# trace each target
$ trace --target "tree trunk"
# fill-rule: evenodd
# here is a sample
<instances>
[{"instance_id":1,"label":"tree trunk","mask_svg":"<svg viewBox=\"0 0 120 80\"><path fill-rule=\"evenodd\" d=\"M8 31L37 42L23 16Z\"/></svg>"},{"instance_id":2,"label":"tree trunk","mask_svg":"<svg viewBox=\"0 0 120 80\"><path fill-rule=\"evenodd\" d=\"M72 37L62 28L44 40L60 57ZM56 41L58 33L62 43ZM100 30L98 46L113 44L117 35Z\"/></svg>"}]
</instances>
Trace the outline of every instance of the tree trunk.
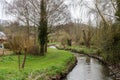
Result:
<instances>
[{"instance_id":1,"label":"tree trunk","mask_svg":"<svg viewBox=\"0 0 120 80\"><path fill-rule=\"evenodd\" d=\"M20 71L20 54L21 54L19 50L18 55L18 67Z\"/></svg>"},{"instance_id":2,"label":"tree trunk","mask_svg":"<svg viewBox=\"0 0 120 80\"><path fill-rule=\"evenodd\" d=\"M44 0L41 0L41 12L39 25L40 25L38 29L39 33L38 38L39 38L40 50L40 55L42 55L42 57L45 53L45 46L47 43L47 17L46 8L46 4Z\"/></svg>"},{"instance_id":3,"label":"tree trunk","mask_svg":"<svg viewBox=\"0 0 120 80\"><path fill-rule=\"evenodd\" d=\"M73 40L69 39L67 41L68 46L72 46L72 41Z\"/></svg>"},{"instance_id":4,"label":"tree trunk","mask_svg":"<svg viewBox=\"0 0 120 80\"><path fill-rule=\"evenodd\" d=\"M45 45L45 54L47 51L47 42Z\"/></svg>"},{"instance_id":5,"label":"tree trunk","mask_svg":"<svg viewBox=\"0 0 120 80\"><path fill-rule=\"evenodd\" d=\"M34 45L38 44L37 43L37 35L36 37L37 31L35 25L34 27Z\"/></svg>"},{"instance_id":6,"label":"tree trunk","mask_svg":"<svg viewBox=\"0 0 120 80\"><path fill-rule=\"evenodd\" d=\"M90 38L88 38L84 30L83 31L83 35L84 43L86 47L90 48ZM88 35L89 35L89 34L88 33Z\"/></svg>"},{"instance_id":7,"label":"tree trunk","mask_svg":"<svg viewBox=\"0 0 120 80\"><path fill-rule=\"evenodd\" d=\"M40 56L44 56L45 54L45 47L43 46L46 46L41 44L40 47Z\"/></svg>"},{"instance_id":8,"label":"tree trunk","mask_svg":"<svg viewBox=\"0 0 120 80\"><path fill-rule=\"evenodd\" d=\"M26 11L25 12L25 16L26 14L25 18L26 18L27 30L27 38L29 42L30 36L30 28L29 19L29 15L28 8L29 7L25 6Z\"/></svg>"},{"instance_id":9,"label":"tree trunk","mask_svg":"<svg viewBox=\"0 0 120 80\"><path fill-rule=\"evenodd\" d=\"M30 28L28 24L28 42L30 39Z\"/></svg>"},{"instance_id":10,"label":"tree trunk","mask_svg":"<svg viewBox=\"0 0 120 80\"><path fill-rule=\"evenodd\" d=\"M48 38L48 33L46 36L46 41L45 48L45 52L47 52L47 48Z\"/></svg>"},{"instance_id":11,"label":"tree trunk","mask_svg":"<svg viewBox=\"0 0 120 80\"><path fill-rule=\"evenodd\" d=\"M22 65L22 69L24 69L25 64L27 55L27 49L25 49L24 57Z\"/></svg>"},{"instance_id":12,"label":"tree trunk","mask_svg":"<svg viewBox=\"0 0 120 80\"><path fill-rule=\"evenodd\" d=\"M83 37L85 46L87 47L87 40L85 30L83 30Z\"/></svg>"},{"instance_id":13,"label":"tree trunk","mask_svg":"<svg viewBox=\"0 0 120 80\"><path fill-rule=\"evenodd\" d=\"M90 48L90 41L87 41L86 43L86 47L89 48Z\"/></svg>"}]
</instances>

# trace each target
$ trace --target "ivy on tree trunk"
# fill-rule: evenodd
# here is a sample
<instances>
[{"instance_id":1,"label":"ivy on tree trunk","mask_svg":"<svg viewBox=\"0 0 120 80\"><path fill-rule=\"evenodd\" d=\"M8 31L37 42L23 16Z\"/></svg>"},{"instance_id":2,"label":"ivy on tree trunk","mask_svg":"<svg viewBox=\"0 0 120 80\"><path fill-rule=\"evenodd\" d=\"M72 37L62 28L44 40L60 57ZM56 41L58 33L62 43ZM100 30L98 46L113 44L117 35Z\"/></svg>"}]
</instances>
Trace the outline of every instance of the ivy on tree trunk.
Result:
<instances>
[{"instance_id":1,"label":"ivy on tree trunk","mask_svg":"<svg viewBox=\"0 0 120 80\"><path fill-rule=\"evenodd\" d=\"M45 49L47 42L47 20L46 16L47 18L46 8L46 4L44 0L41 0L41 6L40 10L41 8L40 21L39 23L40 25L38 29L39 35L38 35L40 47L40 54L41 56L45 55Z\"/></svg>"}]
</instances>

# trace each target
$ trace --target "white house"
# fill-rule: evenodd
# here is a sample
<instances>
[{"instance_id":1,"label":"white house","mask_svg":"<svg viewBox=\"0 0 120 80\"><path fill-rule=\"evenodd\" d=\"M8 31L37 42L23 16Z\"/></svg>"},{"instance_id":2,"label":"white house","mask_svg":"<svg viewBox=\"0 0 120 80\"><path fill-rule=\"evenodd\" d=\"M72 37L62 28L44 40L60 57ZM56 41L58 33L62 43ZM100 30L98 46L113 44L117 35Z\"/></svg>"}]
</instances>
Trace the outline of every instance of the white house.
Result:
<instances>
[{"instance_id":1,"label":"white house","mask_svg":"<svg viewBox=\"0 0 120 80\"><path fill-rule=\"evenodd\" d=\"M3 44L7 39L6 35L2 32L0 30L0 48L4 48L4 45Z\"/></svg>"}]
</instances>

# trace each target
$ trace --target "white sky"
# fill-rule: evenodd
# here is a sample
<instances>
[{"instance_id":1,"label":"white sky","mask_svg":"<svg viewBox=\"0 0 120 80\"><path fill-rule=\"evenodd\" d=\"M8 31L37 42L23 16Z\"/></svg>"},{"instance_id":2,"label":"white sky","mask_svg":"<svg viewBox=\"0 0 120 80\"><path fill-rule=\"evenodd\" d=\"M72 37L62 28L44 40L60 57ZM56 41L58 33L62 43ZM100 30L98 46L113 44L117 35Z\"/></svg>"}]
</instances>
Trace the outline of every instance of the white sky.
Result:
<instances>
[{"instance_id":1,"label":"white sky","mask_svg":"<svg viewBox=\"0 0 120 80\"><path fill-rule=\"evenodd\" d=\"M2 8L3 10L2 5L2 0L0 0L0 19L3 19L3 11Z\"/></svg>"},{"instance_id":2,"label":"white sky","mask_svg":"<svg viewBox=\"0 0 120 80\"><path fill-rule=\"evenodd\" d=\"M81 5L81 7L77 5L80 4L80 0L66 0L66 3L69 5L70 9L69 7L71 14L71 16L73 20L78 20L78 18L81 22L86 23L88 20L88 16L86 15L88 11L88 10L89 9L85 8L84 4L88 3L91 7L93 5L93 1L92 3L93 0L84 0L84 1ZM12 20L12 17L10 16L6 16L4 12L3 11L2 4L1 4L3 0L0 0L0 19L8 20ZM9 2L13 0L7 0ZM73 6L74 4L74 8Z\"/></svg>"},{"instance_id":3,"label":"white sky","mask_svg":"<svg viewBox=\"0 0 120 80\"><path fill-rule=\"evenodd\" d=\"M11 20L12 17L10 16L8 16L4 13L3 4L4 6L3 1L5 0L0 0L0 19L7 20ZM7 0L9 2L12 0Z\"/></svg>"},{"instance_id":4,"label":"white sky","mask_svg":"<svg viewBox=\"0 0 120 80\"><path fill-rule=\"evenodd\" d=\"M94 7L93 0L83 0L83 2L80 1L82 0L67 0L66 2L69 6L69 7L71 14L73 20L78 20L83 23L84 23L88 22L89 17L87 16L88 10L89 12L88 8L86 8L85 4L86 4L91 7ZM95 17L93 16L92 16L93 18ZM74 6L74 7L73 8L73 6Z\"/></svg>"}]
</instances>

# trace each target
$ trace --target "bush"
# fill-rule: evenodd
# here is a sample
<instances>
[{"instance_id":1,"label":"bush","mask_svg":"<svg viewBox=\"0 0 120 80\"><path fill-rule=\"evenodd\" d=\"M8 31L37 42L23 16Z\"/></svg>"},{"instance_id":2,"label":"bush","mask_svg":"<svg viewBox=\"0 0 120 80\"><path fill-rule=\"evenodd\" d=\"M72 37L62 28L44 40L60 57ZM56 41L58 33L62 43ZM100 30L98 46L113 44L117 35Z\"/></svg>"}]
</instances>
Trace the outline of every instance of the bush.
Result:
<instances>
[{"instance_id":1,"label":"bush","mask_svg":"<svg viewBox=\"0 0 120 80\"><path fill-rule=\"evenodd\" d=\"M78 51L83 54L85 54L85 51L83 50Z\"/></svg>"},{"instance_id":2,"label":"bush","mask_svg":"<svg viewBox=\"0 0 120 80\"><path fill-rule=\"evenodd\" d=\"M32 45L34 46L30 46L28 50L28 53L34 55L38 55L40 53L39 48L39 46L37 45Z\"/></svg>"},{"instance_id":3,"label":"bush","mask_svg":"<svg viewBox=\"0 0 120 80\"><path fill-rule=\"evenodd\" d=\"M4 42L4 48L6 49L10 49L10 45L7 41L5 44Z\"/></svg>"},{"instance_id":4,"label":"bush","mask_svg":"<svg viewBox=\"0 0 120 80\"><path fill-rule=\"evenodd\" d=\"M116 32L112 34L108 39L109 40L106 40L102 49L103 51L107 56L106 55L106 60L114 64L118 64L120 61L120 32Z\"/></svg>"},{"instance_id":5,"label":"bush","mask_svg":"<svg viewBox=\"0 0 120 80\"><path fill-rule=\"evenodd\" d=\"M80 41L80 45L84 45L86 44L82 41L81 43Z\"/></svg>"},{"instance_id":6,"label":"bush","mask_svg":"<svg viewBox=\"0 0 120 80\"><path fill-rule=\"evenodd\" d=\"M102 52L99 48L96 52L97 55L100 56Z\"/></svg>"}]
</instances>

